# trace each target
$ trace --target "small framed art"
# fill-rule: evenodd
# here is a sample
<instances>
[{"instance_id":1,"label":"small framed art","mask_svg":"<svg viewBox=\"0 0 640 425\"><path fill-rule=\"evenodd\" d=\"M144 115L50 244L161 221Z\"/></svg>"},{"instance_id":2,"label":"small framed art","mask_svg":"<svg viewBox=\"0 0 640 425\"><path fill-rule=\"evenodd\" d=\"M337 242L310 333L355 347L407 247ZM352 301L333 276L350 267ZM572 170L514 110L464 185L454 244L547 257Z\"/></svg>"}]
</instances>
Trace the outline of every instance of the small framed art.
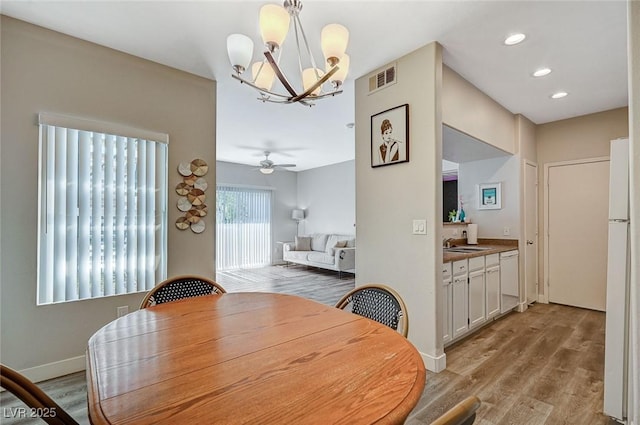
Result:
<instances>
[{"instance_id":1,"label":"small framed art","mask_svg":"<svg viewBox=\"0 0 640 425\"><path fill-rule=\"evenodd\" d=\"M483 184L478 184L478 209L501 209L501 183L487 183Z\"/></svg>"},{"instance_id":2,"label":"small framed art","mask_svg":"<svg viewBox=\"0 0 640 425\"><path fill-rule=\"evenodd\" d=\"M371 167L376 167L401 163L409 161L409 105L405 104L384 111L371 116Z\"/></svg>"}]
</instances>

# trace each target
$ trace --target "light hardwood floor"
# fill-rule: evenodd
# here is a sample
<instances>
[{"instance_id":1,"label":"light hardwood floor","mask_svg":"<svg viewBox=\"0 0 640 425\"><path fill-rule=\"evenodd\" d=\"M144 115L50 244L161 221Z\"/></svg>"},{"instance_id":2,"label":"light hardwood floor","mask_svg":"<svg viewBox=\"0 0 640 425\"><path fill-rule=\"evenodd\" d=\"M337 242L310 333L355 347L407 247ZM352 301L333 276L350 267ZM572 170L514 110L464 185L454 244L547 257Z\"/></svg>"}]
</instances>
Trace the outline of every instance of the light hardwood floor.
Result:
<instances>
[{"instance_id":1,"label":"light hardwood floor","mask_svg":"<svg viewBox=\"0 0 640 425\"><path fill-rule=\"evenodd\" d=\"M470 337L446 349L448 369L438 374L428 372L424 395L407 421L408 425L427 424L468 395L477 395L482 401L475 423L481 425L536 424L562 425L615 424L602 414L604 358L604 339L605 313L553 304L535 304L523 313L512 313L477 332Z\"/></svg>"},{"instance_id":2,"label":"light hardwood floor","mask_svg":"<svg viewBox=\"0 0 640 425\"><path fill-rule=\"evenodd\" d=\"M448 369L438 374L429 372L423 396L407 421L407 425L422 425L428 423L469 394L476 394L482 401L475 424L482 425L524 424L567 425L612 424L602 413L604 342L604 313L558 305L537 304L524 313L513 313L485 327L470 337L446 349ZM287 267L276 266L268 268L219 273L217 279L229 292L252 291L280 292L305 296L333 306L340 297L354 286L354 275L344 274L342 279L338 279L337 273L298 266ZM86 405L86 386L84 372L80 372L38 384L65 408L82 424L88 424ZM0 424L39 424L38 420L19 420L8 418L12 408L24 406L11 395L5 392L0 395L1 414Z\"/></svg>"}]
</instances>

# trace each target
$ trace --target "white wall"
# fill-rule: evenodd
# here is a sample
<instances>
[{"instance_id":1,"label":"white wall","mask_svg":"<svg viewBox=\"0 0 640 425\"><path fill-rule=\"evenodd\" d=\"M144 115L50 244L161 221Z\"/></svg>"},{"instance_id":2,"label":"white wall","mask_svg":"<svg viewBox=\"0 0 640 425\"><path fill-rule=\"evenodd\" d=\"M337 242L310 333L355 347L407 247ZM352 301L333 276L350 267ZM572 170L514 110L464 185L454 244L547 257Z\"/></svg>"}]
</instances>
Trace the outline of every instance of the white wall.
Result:
<instances>
[{"instance_id":1,"label":"white wall","mask_svg":"<svg viewBox=\"0 0 640 425\"><path fill-rule=\"evenodd\" d=\"M515 124L513 114L482 92L451 69L445 66L443 70L442 109L442 119L443 123L509 153L517 153L517 146L514 140Z\"/></svg>"},{"instance_id":2,"label":"white wall","mask_svg":"<svg viewBox=\"0 0 640 425\"><path fill-rule=\"evenodd\" d=\"M101 327L116 318L116 307L127 305L131 311L137 308L144 294L123 295L42 306L36 306L38 187L38 128L35 120L37 113L45 111L117 123L169 134L169 187L174 188L179 178L177 167L179 162L201 157L211 165L206 180L215 187L215 82L1 15L2 78L1 83L1 201L4 208L0 223L2 251L0 270L0 331L2 342L0 353L3 362L37 380L85 369L84 355L88 338ZM204 217L207 229L201 234L178 230L174 224L180 213L175 207L178 195L170 189L168 200L168 275L191 273L214 276L214 213Z\"/></svg>"},{"instance_id":3,"label":"white wall","mask_svg":"<svg viewBox=\"0 0 640 425\"><path fill-rule=\"evenodd\" d=\"M358 244L356 252L357 273L356 286L371 282L384 283L396 289L407 304L410 324L408 337L422 355L429 370L441 370L445 363L442 342L439 298L441 289L442 184L441 180L442 130L440 99L442 80L442 47L435 42L397 59L397 83L372 94L368 94L368 79L373 73L356 79L356 217ZM409 104L410 150L410 162L375 168L371 167L370 117L375 114L406 103ZM412 223L413 219L427 219L426 235L412 235Z\"/></svg>"},{"instance_id":4,"label":"white wall","mask_svg":"<svg viewBox=\"0 0 640 425\"><path fill-rule=\"evenodd\" d=\"M300 234L309 234L317 232L324 233L355 234L355 160L340 163L297 173L298 180L297 191L298 207L305 210L305 220L300 223Z\"/></svg>"},{"instance_id":5,"label":"white wall","mask_svg":"<svg viewBox=\"0 0 640 425\"><path fill-rule=\"evenodd\" d=\"M282 260L282 245L276 241L292 241L296 231L296 222L291 219L291 210L296 208L297 173L285 170L278 170L269 175L262 174L253 166L218 161L216 162L217 182L220 186L226 184L273 189L273 214L272 218L273 230L272 263L276 263Z\"/></svg>"},{"instance_id":6,"label":"white wall","mask_svg":"<svg viewBox=\"0 0 640 425\"><path fill-rule=\"evenodd\" d=\"M466 218L470 217L473 222L478 224L478 238L518 239L520 235L520 155L513 156L496 158L459 164L458 179L458 195L462 196ZM478 200L477 185L483 183L495 183L500 182L502 186L502 209L490 210L477 210ZM504 236L503 230L505 226L510 228L510 236Z\"/></svg>"}]
</instances>

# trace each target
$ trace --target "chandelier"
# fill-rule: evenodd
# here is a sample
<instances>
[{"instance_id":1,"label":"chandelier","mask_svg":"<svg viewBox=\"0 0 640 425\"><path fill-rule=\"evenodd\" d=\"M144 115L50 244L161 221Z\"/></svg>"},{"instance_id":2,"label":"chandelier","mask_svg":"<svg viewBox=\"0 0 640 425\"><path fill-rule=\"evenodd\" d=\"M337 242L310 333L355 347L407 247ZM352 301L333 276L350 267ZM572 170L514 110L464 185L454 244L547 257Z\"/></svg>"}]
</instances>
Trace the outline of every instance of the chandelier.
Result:
<instances>
[{"instance_id":1,"label":"chandelier","mask_svg":"<svg viewBox=\"0 0 640 425\"><path fill-rule=\"evenodd\" d=\"M259 22L261 34L266 50L264 54L265 59L257 61L251 65L252 79L246 79L241 76L248 68L253 56L253 41L248 36L241 34L230 34L227 39L227 49L230 62L235 72L232 77L260 92L259 101L288 104L297 103L312 107L315 100L333 96L342 93L341 86L348 72L349 58L345 53L350 32L343 26L338 24L328 24L321 31L321 46L326 61L325 70L318 69L299 17L303 2L299 0L285 0L283 6L272 4L265 5L260 9ZM280 60L283 49L281 47L289 31L289 27L291 20L297 49L299 72L299 79L302 83L302 90L297 91L285 76L280 66ZM271 90L276 77L279 80L286 93L278 93ZM331 87L329 91L323 91L325 83ZM303 63L310 65L303 69ZM307 60L303 61L305 55Z\"/></svg>"}]
</instances>

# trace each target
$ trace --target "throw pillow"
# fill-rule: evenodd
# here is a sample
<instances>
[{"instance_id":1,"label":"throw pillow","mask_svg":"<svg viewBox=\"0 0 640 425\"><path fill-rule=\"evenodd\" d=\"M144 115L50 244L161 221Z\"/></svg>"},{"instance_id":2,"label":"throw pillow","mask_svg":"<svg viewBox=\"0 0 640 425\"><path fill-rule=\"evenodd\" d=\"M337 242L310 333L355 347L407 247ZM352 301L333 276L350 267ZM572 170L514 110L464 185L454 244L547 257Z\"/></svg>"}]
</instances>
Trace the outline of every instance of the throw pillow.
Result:
<instances>
[{"instance_id":1,"label":"throw pillow","mask_svg":"<svg viewBox=\"0 0 640 425\"><path fill-rule=\"evenodd\" d=\"M295 239L295 250L298 251L310 251L311 249L311 237L302 237L296 236Z\"/></svg>"},{"instance_id":2,"label":"throw pillow","mask_svg":"<svg viewBox=\"0 0 640 425\"><path fill-rule=\"evenodd\" d=\"M347 246L347 241L345 240L340 241L336 242L335 247L336 248L343 248Z\"/></svg>"}]
</instances>

